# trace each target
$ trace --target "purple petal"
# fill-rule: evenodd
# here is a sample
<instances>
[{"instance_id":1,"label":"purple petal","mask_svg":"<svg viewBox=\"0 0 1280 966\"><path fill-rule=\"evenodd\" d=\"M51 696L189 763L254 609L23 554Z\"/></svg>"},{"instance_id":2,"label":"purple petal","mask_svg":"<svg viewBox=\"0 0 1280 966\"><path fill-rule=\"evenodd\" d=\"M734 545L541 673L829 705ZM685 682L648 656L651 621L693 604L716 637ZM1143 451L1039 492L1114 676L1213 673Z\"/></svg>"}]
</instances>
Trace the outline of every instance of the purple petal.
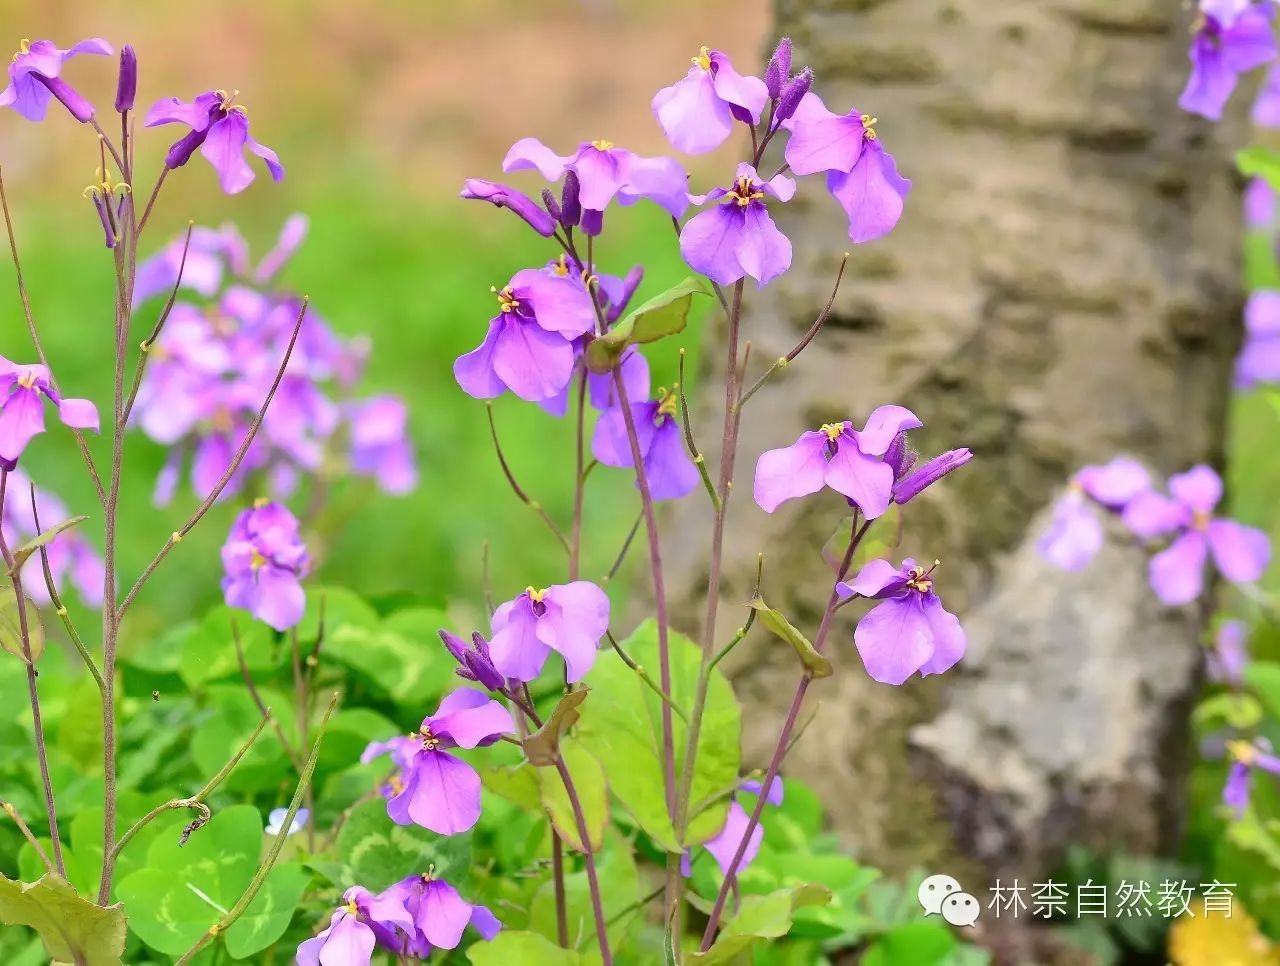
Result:
<instances>
[{"instance_id":1,"label":"purple petal","mask_svg":"<svg viewBox=\"0 0 1280 966\"><path fill-rule=\"evenodd\" d=\"M69 427L97 431L99 427L99 416L95 405L91 400L76 398L62 398L58 407L60 420Z\"/></svg>"},{"instance_id":2,"label":"purple petal","mask_svg":"<svg viewBox=\"0 0 1280 966\"><path fill-rule=\"evenodd\" d=\"M769 787L769 791L765 798L767 803L779 807L784 801L784 787L782 778L775 775ZM754 780L744 780L739 786L741 791L759 796L763 787L761 782Z\"/></svg>"},{"instance_id":3,"label":"purple petal","mask_svg":"<svg viewBox=\"0 0 1280 966\"><path fill-rule=\"evenodd\" d=\"M1227 779L1222 792L1222 802L1233 810L1237 818L1242 817L1248 806L1250 795L1250 789L1251 769L1246 765L1238 761L1233 761L1230 766Z\"/></svg>"},{"instance_id":4,"label":"purple petal","mask_svg":"<svg viewBox=\"0 0 1280 966\"><path fill-rule=\"evenodd\" d=\"M558 333L567 338L574 338L592 330L596 319L591 297L576 274L560 275L541 269L527 269L516 273L509 282L513 292L523 301L527 299L532 305L534 315L539 326L546 331Z\"/></svg>"},{"instance_id":5,"label":"purple petal","mask_svg":"<svg viewBox=\"0 0 1280 966\"><path fill-rule=\"evenodd\" d=\"M520 398L534 402L554 396L563 390L572 377L574 365L573 345L559 334L547 331L537 325L514 317L514 312L502 319L493 352L493 372Z\"/></svg>"},{"instance_id":6,"label":"purple petal","mask_svg":"<svg viewBox=\"0 0 1280 966\"><path fill-rule=\"evenodd\" d=\"M474 927L486 941L492 941L502 929L502 924L494 915L488 907L477 905L472 907L470 925Z\"/></svg>"},{"instance_id":7,"label":"purple petal","mask_svg":"<svg viewBox=\"0 0 1280 966\"><path fill-rule=\"evenodd\" d=\"M0 405L0 459L11 461L19 459L32 437L45 431L43 405L38 391L18 386Z\"/></svg>"},{"instance_id":8,"label":"purple petal","mask_svg":"<svg viewBox=\"0 0 1280 966\"><path fill-rule=\"evenodd\" d=\"M244 156L244 150L248 137L248 121L242 111L232 111L209 126L207 137L201 147L201 153L217 172L222 189L226 194L235 194L247 187L255 177Z\"/></svg>"},{"instance_id":9,"label":"purple petal","mask_svg":"<svg viewBox=\"0 0 1280 966\"><path fill-rule=\"evenodd\" d=\"M411 772L411 780L402 796L409 796L405 813L414 823L442 835L451 835L466 831L474 826L481 813L481 783L478 773L467 763L445 752L424 750L416 755Z\"/></svg>"},{"instance_id":10,"label":"purple petal","mask_svg":"<svg viewBox=\"0 0 1280 966\"><path fill-rule=\"evenodd\" d=\"M1207 671L1210 679L1218 683L1237 684L1242 681L1244 670L1248 663L1247 628L1243 621L1235 620L1223 621L1216 634L1213 648L1207 655Z\"/></svg>"},{"instance_id":11,"label":"purple petal","mask_svg":"<svg viewBox=\"0 0 1280 966\"><path fill-rule=\"evenodd\" d=\"M500 316L491 321L484 340L477 348L455 359L453 370L457 382L464 392L476 399L489 399L499 397L506 389L506 385L496 372L494 366L494 356L499 336L504 326L504 319Z\"/></svg>"},{"instance_id":12,"label":"purple petal","mask_svg":"<svg viewBox=\"0 0 1280 966\"><path fill-rule=\"evenodd\" d=\"M166 98L156 102L149 110L144 121L144 126L151 127L172 123L184 124L196 131L203 131L209 123L211 111L221 100L220 96L213 92L207 92L197 96L192 102L184 102L175 97Z\"/></svg>"},{"instance_id":13,"label":"purple petal","mask_svg":"<svg viewBox=\"0 0 1280 966\"><path fill-rule=\"evenodd\" d=\"M617 406L603 412L598 420L593 434L592 445L592 455L604 465L620 468L634 468L634 461L626 426L626 419L621 407ZM634 403L630 406L642 459L649 450L657 431L654 421L657 409L657 402Z\"/></svg>"},{"instance_id":14,"label":"purple petal","mask_svg":"<svg viewBox=\"0 0 1280 966\"><path fill-rule=\"evenodd\" d=\"M434 879L425 885L422 903L418 918L418 926L425 937L433 946L444 949L453 949L457 947L466 928L472 917L472 906L464 901L452 886L440 879Z\"/></svg>"},{"instance_id":15,"label":"purple petal","mask_svg":"<svg viewBox=\"0 0 1280 966\"><path fill-rule=\"evenodd\" d=\"M1133 458L1118 456L1106 464L1086 466L1076 474L1075 480L1091 498L1109 509L1122 510L1131 500L1151 487L1150 475L1144 466Z\"/></svg>"},{"instance_id":16,"label":"purple petal","mask_svg":"<svg viewBox=\"0 0 1280 966\"><path fill-rule=\"evenodd\" d=\"M866 130L858 114L837 115L826 109L816 94L808 93L802 100L800 106L788 123L791 133L784 152L785 159L793 172L801 176L825 171L848 172L854 168L863 154L866 141Z\"/></svg>"},{"instance_id":17,"label":"purple petal","mask_svg":"<svg viewBox=\"0 0 1280 966\"><path fill-rule=\"evenodd\" d=\"M900 686L929 661L934 651L934 631L917 593L903 598L885 600L866 614L855 627L854 641L869 676L878 682Z\"/></svg>"},{"instance_id":18,"label":"purple petal","mask_svg":"<svg viewBox=\"0 0 1280 966\"><path fill-rule=\"evenodd\" d=\"M949 450L929 460L904 476L895 483L893 490L894 503L906 504L921 492L971 460L973 454L966 448ZM886 462L892 462L885 453Z\"/></svg>"},{"instance_id":19,"label":"purple petal","mask_svg":"<svg viewBox=\"0 0 1280 966\"><path fill-rule=\"evenodd\" d=\"M1157 596L1165 605L1176 606L1190 602L1199 596L1203 587L1203 574L1207 552L1207 543L1204 535L1197 531L1188 531L1177 538L1170 546L1153 557L1149 565L1149 581Z\"/></svg>"},{"instance_id":20,"label":"purple petal","mask_svg":"<svg viewBox=\"0 0 1280 966\"><path fill-rule=\"evenodd\" d=\"M744 229L738 244L737 259L743 271L757 281L757 287L762 287L788 270L792 260L792 243L776 226L763 204L754 203L746 207Z\"/></svg>"},{"instance_id":21,"label":"purple petal","mask_svg":"<svg viewBox=\"0 0 1280 966\"><path fill-rule=\"evenodd\" d=\"M849 239L856 244L869 242L885 235L895 227L902 214L911 183L899 175L893 157L881 148L878 140L867 141L861 156L850 172L830 171L827 177L827 189L845 210L849 220Z\"/></svg>"},{"instance_id":22,"label":"purple petal","mask_svg":"<svg viewBox=\"0 0 1280 966\"><path fill-rule=\"evenodd\" d=\"M877 457L864 454L850 435L846 434L840 437L835 454L828 463L825 473L825 484L855 502L869 520L877 518L887 510L890 502L894 480L892 469Z\"/></svg>"},{"instance_id":23,"label":"purple petal","mask_svg":"<svg viewBox=\"0 0 1280 966\"><path fill-rule=\"evenodd\" d=\"M327 938L317 949L319 966L368 966L376 944L375 933L356 917L349 914L342 914L331 922Z\"/></svg>"},{"instance_id":24,"label":"purple petal","mask_svg":"<svg viewBox=\"0 0 1280 966\"><path fill-rule=\"evenodd\" d=\"M309 218L304 214L297 213L290 216L286 221L275 245L260 261L254 275L255 281L266 282L274 278L285 264L289 261L305 239L309 226Z\"/></svg>"},{"instance_id":25,"label":"purple petal","mask_svg":"<svg viewBox=\"0 0 1280 966\"><path fill-rule=\"evenodd\" d=\"M1203 35L1194 37L1189 49L1191 72L1177 103L1183 110L1200 115L1215 121L1221 120L1223 108L1233 92L1237 82L1237 72L1230 68L1216 41Z\"/></svg>"},{"instance_id":26,"label":"purple petal","mask_svg":"<svg viewBox=\"0 0 1280 966\"><path fill-rule=\"evenodd\" d=\"M729 806L724 827L717 835L705 843L705 848L713 855L723 874L727 874L738 849L743 841L749 822L749 817L742 805L733 800ZM764 832L763 826L758 823L753 829L735 873L738 877L752 864L760 849Z\"/></svg>"},{"instance_id":27,"label":"purple petal","mask_svg":"<svg viewBox=\"0 0 1280 966\"><path fill-rule=\"evenodd\" d=\"M300 623L305 609L305 594L296 574L273 565L267 565L258 572L258 602L253 612L255 616L277 630L283 631Z\"/></svg>"},{"instance_id":28,"label":"purple petal","mask_svg":"<svg viewBox=\"0 0 1280 966\"><path fill-rule=\"evenodd\" d=\"M1190 509L1205 514L1211 513L1220 501L1222 494L1222 482L1216 471L1204 464L1200 464L1181 474L1176 474L1169 479L1168 485L1171 495Z\"/></svg>"},{"instance_id":29,"label":"purple petal","mask_svg":"<svg viewBox=\"0 0 1280 966\"><path fill-rule=\"evenodd\" d=\"M1180 502L1171 499L1156 491L1152 490L1137 495L1125 507L1122 518L1127 528L1138 537L1147 539L1168 534L1188 524L1190 515L1186 507Z\"/></svg>"},{"instance_id":30,"label":"purple petal","mask_svg":"<svg viewBox=\"0 0 1280 966\"><path fill-rule=\"evenodd\" d=\"M1037 541L1037 550L1049 563L1064 571L1075 572L1087 566L1104 544L1103 528L1093 508L1088 505L1080 493L1070 492L1061 498L1055 507L1051 524Z\"/></svg>"},{"instance_id":31,"label":"purple petal","mask_svg":"<svg viewBox=\"0 0 1280 966\"><path fill-rule=\"evenodd\" d=\"M967 644L966 635L957 617L944 609L936 595L930 593L923 595L923 610L932 632L933 642L933 654L919 669L922 676L943 673L955 665L964 655Z\"/></svg>"},{"instance_id":32,"label":"purple petal","mask_svg":"<svg viewBox=\"0 0 1280 966\"><path fill-rule=\"evenodd\" d=\"M886 559L876 558L864 565L852 581L843 583L842 597L859 596L871 598L894 596L901 592L907 580L907 567L899 568Z\"/></svg>"},{"instance_id":33,"label":"purple petal","mask_svg":"<svg viewBox=\"0 0 1280 966\"><path fill-rule=\"evenodd\" d=\"M492 626L493 634L490 640L491 657L496 668L504 677L524 681L534 680L540 672L551 649L537 636L537 622L527 596L522 596L501 606L494 613Z\"/></svg>"},{"instance_id":34,"label":"purple petal","mask_svg":"<svg viewBox=\"0 0 1280 966\"><path fill-rule=\"evenodd\" d=\"M502 164L502 170L506 172L536 168L545 179L554 182L560 179L568 159L557 155L536 138L529 137L517 141L509 150Z\"/></svg>"},{"instance_id":35,"label":"purple petal","mask_svg":"<svg viewBox=\"0 0 1280 966\"><path fill-rule=\"evenodd\" d=\"M274 181L278 183L282 181L285 173L277 154L274 150L258 142L247 134L247 120L246 122L246 137L245 142L250 152L262 159Z\"/></svg>"},{"instance_id":36,"label":"purple petal","mask_svg":"<svg viewBox=\"0 0 1280 966\"><path fill-rule=\"evenodd\" d=\"M482 692L466 687L457 689L444 699L435 713L424 722L437 737L448 737L460 747L467 749L474 748L500 735L515 732L515 727L508 709Z\"/></svg>"},{"instance_id":37,"label":"purple petal","mask_svg":"<svg viewBox=\"0 0 1280 966\"><path fill-rule=\"evenodd\" d=\"M884 405L876 408L869 416L863 429L854 433L859 451L870 456L883 456L896 436L903 431L923 427L922 421L908 409L895 405Z\"/></svg>"},{"instance_id":38,"label":"purple petal","mask_svg":"<svg viewBox=\"0 0 1280 966\"><path fill-rule=\"evenodd\" d=\"M716 94L725 102L742 108L750 117L752 123L758 123L769 98L767 87L763 81L753 76L739 74L733 67L729 57L720 51L713 51L710 55Z\"/></svg>"},{"instance_id":39,"label":"purple petal","mask_svg":"<svg viewBox=\"0 0 1280 966\"><path fill-rule=\"evenodd\" d=\"M677 150L687 154L703 154L715 150L732 134L733 120L729 107L719 95L710 72L695 66L688 73L685 78L659 91L652 100L651 107L667 139Z\"/></svg>"},{"instance_id":40,"label":"purple petal","mask_svg":"<svg viewBox=\"0 0 1280 966\"><path fill-rule=\"evenodd\" d=\"M641 198L653 201L675 218L682 217L689 206L688 185L688 175L678 162L668 157L645 158L627 152L625 166L625 179L618 191L618 200L623 206L632 204ZM594 207L587 205L584 193L583 206Z\"/></svg>"},{"instance_id":41,"label":"purple petal","mask_svg":"<svg viewBox=\"0 0 1280 966\"><path fill-rule=\"evenodd\" d=\"M1207 532L1207 539L1217 568L1228 581L1239 583L1253 582L1260 579L1268 564L1271 550L1268 536L1261 530L1230 520L1218 519L1210 523Z\"/></svg>"},{"instance_id":42,"label":"purple petal","mask_svg":"<svg viewBox=\"0 0 1280 966\"><path fill-rule=\"evenodd\" d=\"M760 456L755 470L754 497L757 504L766 512L773 513L784 501L817 492L825 484L828 438L824 432L804 432L793 446L767 451Z\"/></svg>"},{"instance_id":43,"label":"purple petal","mask_svg":"<svg viewBox=\"0 0 1280 966\"><path fill-rule=\"evenodd\" d=\"M541 235L548 238L555 233L556 224L549 214L525 194L513 188L494 182L482 179L467 179L459 196L465 199L487 200L498 208L507 208L522 219Z\"/></svg>"},{"instance_id":44,"label":"purple petal","mask_svg":"<svg viewBox=\"0 0 1280 966\"><path fill-rule=\"evenodd\" d=\"M721 285L731 284L742 278L745 272L739 261L738 250L746 230L746 218L741 208L731 204L720 204L689 219L683 227L679 239L681 254L690 266Z\"/></svg>"},{"instance_id":45,"label":"purple petal","mask_svg":"<svg viewBox=\"0 0 1280 966\"><path fill-rule=\"evenodd\" d=\"M680 499L695 489L699 482L699 474L688 452L678 424L673 417L665 416L656 428L644 459L644 463L653 500Z\"/></svg>"}]
</instances>

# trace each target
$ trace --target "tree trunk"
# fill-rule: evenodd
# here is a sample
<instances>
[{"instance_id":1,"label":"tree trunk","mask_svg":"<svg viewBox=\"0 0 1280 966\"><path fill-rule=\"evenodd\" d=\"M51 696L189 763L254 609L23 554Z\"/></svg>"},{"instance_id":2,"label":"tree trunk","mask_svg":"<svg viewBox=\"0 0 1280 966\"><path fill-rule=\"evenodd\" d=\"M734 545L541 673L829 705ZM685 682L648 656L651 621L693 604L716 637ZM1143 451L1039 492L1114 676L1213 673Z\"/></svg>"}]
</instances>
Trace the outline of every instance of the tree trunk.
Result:
<instances>
[{"instance_id":1,"label":"tree trunk","mask_svg":"<svg viewBox=\"0 0 1280 966\"><path fill-rule=\"evenodd\" d=\"M956 671L894 689L868 679L851 644L852 609L841 612L831 645L838 675L812 687L814 718L784 770L819 787L841 833L864 860L900 872L913 865L955 875L984 901L994 878L1041 881L1068 841L1106 851L1161 852L1177 842L1188 745L1187 712L1198 683L1200 612L1161 608L1146 584L1146 556L1116 533L1091 567L1075 576L1056 572L1040 560L1033 546L1066 479L1080 465L1129 452L1162 474L1220 460L1232 357L1238 345L1238 187L1230 157L1243 132L1239 123L1214 126L1183 114L1175 104L1186 73L1189 12L1167 0L776 0L779 32L795 39L797 64L810 63L827 106L878 115L877 133L914 184L902 222L888 238L855 248L833 318L815 345L747 405L730 523L720 637L738 623L763 549L766 597L811 632L831 586L819 553L844 503L830 494L788 504L770 517L752 504L750 482L757 455L827 421L861 420L882 402L906 405L927 424L911 438L924 455L967 444L976 459L906 507L902 555L941 560L936 588L968 628L969 652ZM789 350L826 300L846 239L843 215L817 177L804 180L795 202L770 208L796 249L792 272L752 297L743 331L757 369ZM790 649L759 631L731 662L745 704L748 759L761 764L771 747L798 671ZM686 617L706 585L705 504L685 507L673 530ZM722 399L723 321L710 334L703 400ZM714 466L717 429L704 418L699 438Z\"/></svg>"}]
</instances>

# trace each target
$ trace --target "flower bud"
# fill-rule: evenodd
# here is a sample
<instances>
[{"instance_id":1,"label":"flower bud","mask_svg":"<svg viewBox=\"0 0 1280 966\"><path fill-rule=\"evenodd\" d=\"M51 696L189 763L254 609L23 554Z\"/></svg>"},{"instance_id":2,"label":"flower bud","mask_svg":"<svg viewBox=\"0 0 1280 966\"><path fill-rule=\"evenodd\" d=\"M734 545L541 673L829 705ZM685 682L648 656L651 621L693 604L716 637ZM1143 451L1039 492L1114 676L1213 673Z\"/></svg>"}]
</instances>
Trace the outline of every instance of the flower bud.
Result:
<instances>
[{"instance_id":1,"label":"flower bud","mask_svg":"<svg viewBox=\"0 0 1280 966\"><path fill-rule=\"evenodd\" d=\"M812 71L807 66L794 78L793 78L781 93L775 116L777 123L788 119L796 112L802 98L807 94L811 86L813 77Z\"/></svg>"},{"instance_id":2,"label":"flower bud","mask_svg":"<svg viewBox=\"0 0 1280 966\"><path fill-rule=\"evenodd\" d=\"M789 37L781 37L767 66L764 78L769 97L776 100L780 95L784 86L789 78L792 54L792 43Z\"/></svg>"},{"instance_id":3,"label":"flower bud","mask_svg":"<svg viewBox=\"0 0 1280 966\"><path fill-rule=\"evenodd\" d=\"M555 225L554 220L541 210L533 200L516 189L494 182L481 179L467 179L459 196L465 199L485 200L500 208L507 208L521 218L542 236L549 237L554 233Z\"/></svg>"},{"instance_id":4,"label":"flower bud","mask_svg":"<svg viewBox=\"0 0 1280 966\"><path fill-rule=\"evenodd\" d=\"M603 228L603 211L597 211L589 209L582 209L581 225L584 232L590 236L598 236L601 232Z\"/></svg>"},{"instance_id":5,"label":"flower bud","mask_svg":"<svg viewBox=\"0 0 1280 966\"><path fill-rule=\"evenodd\" d=\"M172 145L166 154L165 165L167 169L174 169L184 166L190 159L193 154L207 138L207 129L202 131L192 130Z\"/></svg>"},{"instance_id":6,"label":"flower bud","mask_svg":"<svg viewBox=\"0 0 1280 966\"><path fill-rule=\"evenodd\" d=\"M56 77L47 77L33 70L30 75L46 86L53 95L64 105L74 118L82 123L86 123L94 117L95 109L91 103L60 78Z\"/></svg>"},{"instance_id":7,"label":"flower bud","mask_svg":"<svg viewBox=\"0 0 1280 966\"><path fill-rule=\"evenodd\" d=\"M541 193L541 198L543 206L552 219L558 223L562 221L562 210L553 193L549 188L544 188Z\"/></svg>"},{"instance_id":8,"label":"flower bud","mask_svg":"<svg viewBox=\"0 0 1280 966\"><path fill-rule=\"evenodd\" d=\"M967 447L946 452L929 460L898 481L893 488L893 501L899 504L905 504L931 485L972 459L972 453Z\"/></svg>"},{"instance_id":9,"label":"flower bud","mask_svg":"<svg viewBox=\"0 0 1280 966\"><path fill-rule=\"evenodd\" d=\"M580 180L575 171L570 170L566 173L562 189L560 205L561 211L561 224L567 228L577 226L582 219L582 209L580 201Z\"/></svg>"},{"instance_id":10,"label":"flower bud","mask_svg":"<svg viewBox=\"0 0 1280 966\"><path fill-rule=\"evenodd\" d=\"M115 103L116 111L122 113L133 109L136 95L137 81L137 60L134 48L127 44L122 47L120 54L118 82Z\"/></svg>"}]
</instances>

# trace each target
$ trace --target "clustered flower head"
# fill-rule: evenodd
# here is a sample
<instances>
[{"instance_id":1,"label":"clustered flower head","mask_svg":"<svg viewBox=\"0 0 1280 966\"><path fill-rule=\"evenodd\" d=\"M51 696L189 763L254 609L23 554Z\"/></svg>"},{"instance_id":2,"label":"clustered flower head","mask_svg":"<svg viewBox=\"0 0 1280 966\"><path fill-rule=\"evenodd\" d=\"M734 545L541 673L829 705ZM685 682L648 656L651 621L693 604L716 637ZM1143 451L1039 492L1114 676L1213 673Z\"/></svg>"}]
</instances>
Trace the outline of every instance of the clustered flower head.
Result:
<instances>
[{"instance_id":1,"label":"clustered flower head","mask_svg":"<svg viewBox=\"0 0 1280 966\"><path fill-rule=\"evenodd\" d=\"M36 488L34 511L32 505L30 480L20 468L7 471L6 496L0 507L0 524L7 544L11 547L19 546L71 518L71 514L59 498L46 490ZM55 587L61 596L65 595L68 581L85 604L94 607L101 606L104 570L103 559L78 530L74 528L59 533L44 548ZM51 602L46 582L37 570L35 576L24 578L23 591L38 605L43 606Z\"/></svg>"},{"instance_id":2,"label":"clustered flower head","mask_svg":"<svg viewBox=\"0 0 1280 966\"><path fill-rule=\"evenodd\" d=\"M1103 528L1088 501L1119 516L1126 528L1144 543L1163 542L1165 546L1151 558L1148 576L1151 587L1162 602L1173 607L1193 601L1203 592L1206 566L1211 558L1220 575L1233 584L1258 581L1270 561L1270 541L1265 532L1213 514L1222 496L1222 480L1213 469L1203 464L1169 478L1167 495L1154 487L1144 467L1129 458L1118 458L1105 466L1087 467L1077 475L1067 494L1056 504L1052 525L1039 541L1038 548L1048 561L1065 570L1077 570L1085 566L1103 545Z\"/></svg>"},{"instance_id":3,"label":"clustered flower head","mask_svg":"<svg viewBox=\"0 0 1280 966\"><path fill-rule=\"evenodd\" d=\"M227 606L244 609L277 630L285 630L299 623L305 609L305 593L300 583L310 567L309 556L300 536L298 522L291 512L281 504L261 500L237 516L221 552L224 571L222 589Z\"/></svg>"},{"instance_id":4,"label":"clustered flower head","mask_svg":"<svg viewBox=\"0 0 1280 966\"><path fill-rule=\"evenodd\" d=\"M149 361L130 420L151 438L172 450L156 486L156 502L167 504L189 458L191 483L200 496L208 496L231 466L276 376L304 303L297 296L276 286L275 278L305 238L306 218L295 215L287 221L276 246L254 267L242 236L232 227L193 229L183 262L184 240L176 240L139 267L134 311L154 297L181 288L201 296L202 302L177 300L155 344L147 346ZM373 479L386 493L403 494L417 486L417 472L405 405L396 396L356 396L368 348L367 339L344 340L308 305L288 365L259 431L221 497L235 496L254 478L257 487L280 499L290 495L303 477L330 478L348 473Z\"/></svg>"}]
</instances>

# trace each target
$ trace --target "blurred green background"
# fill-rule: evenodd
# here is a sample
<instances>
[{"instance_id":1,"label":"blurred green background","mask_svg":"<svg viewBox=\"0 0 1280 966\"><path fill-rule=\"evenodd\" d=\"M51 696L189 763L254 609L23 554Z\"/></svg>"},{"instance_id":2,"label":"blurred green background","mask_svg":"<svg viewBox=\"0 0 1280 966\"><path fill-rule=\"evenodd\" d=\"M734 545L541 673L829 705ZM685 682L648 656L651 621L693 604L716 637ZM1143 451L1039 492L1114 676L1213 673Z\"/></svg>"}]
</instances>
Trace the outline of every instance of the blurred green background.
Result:
<instances>
[{"instance_id":1,"label":"blurred green background","mask_svg":"<svg viewBox=\"0 0 1280 966\"><path fill-rule=\"evenodd\" d=\"M453 7L406 2L230 2L206 7L155 2L69 3L37 10L6 0L0 12L32 39L48 37L65 46L92 35L134 44L140 61L139 109L169 94L187 98L211 88L239 89L257 139L279 151L288 177L278 186L263 175L241 195L225 197L200 156L168 180L144 240L144 253L155 250L194 220L199 224L236 223L260 256L291 211L310 215L311 234L281 281L312 297L314 307L344 336L367 334L374 344L364 389L406 396L421 469L420 489L407 498L389 498L362 484L340 491L317 581L352 584L366 594L410 594L480 612L483 544L490 540L494 589L499 596L561 577L564 560L533 513L515 500L498 470L481 405L462 394L451 376L452 359L479 343L493 308L489 287L555 253L508 213L456 198L464 177L501 178L501 157L517 138L534 134L562 152L583 140L605 136L645 154L667 150L647 103L663 80L681 71L701 39L711 37L747 62L757 58L767 26L765 3L707 3L692 11L671 0L632 3L483 1ZM0 152L34 311L57 377L67 392L110 405L111 262L90 204L79 195L97 164L96 138L56 106L39 126L5 110ZM572 471L572 425L506 398L496 408L504 446L523 485L558 518L568 519ZM129 632L133 637L201 609L217 597L218 555L233 509L223 506L182 545L140 603ZM121 570L126 579L138 571L196 502L188 488L165 511L153 508L149 494L166 452L136 432L130 436L123 490ZM613 215L601 267L620 274L639 261L649 270L641 298L683 276L668 218L652 205ZM634 518L636 501L619 471L593 473L586 519L592 548L583 575L604 574ZM31 448L23 463L38 483L64 496L74 512L93 513L92 492L67 433L55 428ZM0 353L19 361L34 361L7 259L0 268ZM99 105L111 103L115 63L85 56L71 63L65 76ZM172 129L138 130L138 193L145 197L169 143ZM674 379L674 345L654 358L655 386ZM140 309L131 343L136 346L161 308L161 298ZM536 173L510 179L536 195ZM684 341L696 351L696 326Z\"/></svg>"}]
</instances>

